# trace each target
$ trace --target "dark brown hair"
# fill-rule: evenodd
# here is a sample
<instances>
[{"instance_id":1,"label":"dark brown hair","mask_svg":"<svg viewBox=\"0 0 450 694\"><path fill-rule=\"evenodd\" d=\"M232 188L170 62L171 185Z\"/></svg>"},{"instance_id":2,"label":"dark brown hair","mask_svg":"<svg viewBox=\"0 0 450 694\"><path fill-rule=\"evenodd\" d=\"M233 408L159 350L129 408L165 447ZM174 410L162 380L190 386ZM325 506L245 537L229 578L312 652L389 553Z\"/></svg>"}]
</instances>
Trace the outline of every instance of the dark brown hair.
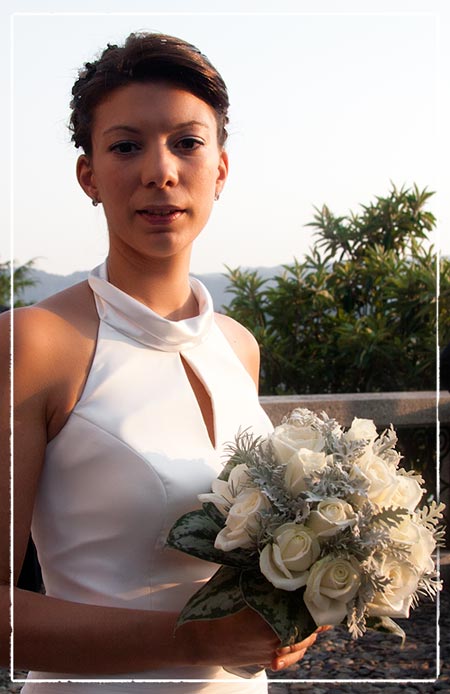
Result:
<instances>
[{"instance_id":1,"label":"dark brown hair","mask_svg":"<svg viewBox=\"0 0 450 694\"><path fill-rule=\"evenodd\" d=\"M98 60L86 63L72 89L73 98L70 105L72 110L69 127L72 133L72 140L77 148L81 147L87 155L91 154L91 130L95 109L103 99L116 89L131 83L162 81L181 87L204 101L215 110L218 126L218 142L223 147L227 137L228 110L229 104L227 89L223 79L206 57L194 46L178 38L158 33L132 33L122 46L108 44Z\"/></svg>"}]
</instances>

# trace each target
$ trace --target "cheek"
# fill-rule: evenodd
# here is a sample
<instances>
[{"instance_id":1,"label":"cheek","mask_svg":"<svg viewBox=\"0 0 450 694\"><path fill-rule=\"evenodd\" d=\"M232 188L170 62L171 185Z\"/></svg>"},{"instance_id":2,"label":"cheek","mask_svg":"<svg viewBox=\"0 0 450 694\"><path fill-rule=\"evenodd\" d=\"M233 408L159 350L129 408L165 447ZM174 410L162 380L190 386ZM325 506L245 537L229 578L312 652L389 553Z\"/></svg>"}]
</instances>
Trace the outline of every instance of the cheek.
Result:
<instances>
[{"instance_id":1,"label":"cheek","mask_svg":"<svg viewBox=\"0 0 450 694\"><path fill-rule=\"evenodd\" d=\"M208 194L211 193L214 195L217 177L217 169L212 167L205 170L195 172L193 175L193 180L194 184L198 190L203 192L205 196L205 202L209 202L209 198Z\"/></svg>"},{"instance_id":2,"label":"cheek","mask_svg":"<svg viewBox=\"0 0 450 694\"><path fill-rule=\"evenodd\" d=\"M103 162L103 166L97 168L94 174L99 191L110 197L112 203L118 202L117 198L131 188L136 185L137 173L135 169L130 166L126 167L122 165L121 167L115 166L109 166Z\"/></svg>"},{"instance_id":3,"label":"cheek","mask_svg":"<svg viewBox=\"0 0 450 694\"><path fill-rule=\"evenodd\" d=\"M216 180L211 176L203 173L201 174L194 174L192 184L190 187L192 197L196 200L196 204L194 204L194 210L203 221L207 220L213 208L216 189Z\"/></svg>"}]
</instances>

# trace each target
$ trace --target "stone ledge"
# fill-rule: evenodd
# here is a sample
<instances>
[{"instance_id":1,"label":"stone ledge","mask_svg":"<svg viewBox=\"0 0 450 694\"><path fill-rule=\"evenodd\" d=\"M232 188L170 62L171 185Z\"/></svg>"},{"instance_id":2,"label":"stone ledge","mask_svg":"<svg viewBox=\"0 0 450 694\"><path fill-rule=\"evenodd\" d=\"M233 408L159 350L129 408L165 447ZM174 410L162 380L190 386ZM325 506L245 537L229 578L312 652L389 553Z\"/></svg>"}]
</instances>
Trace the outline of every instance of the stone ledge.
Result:
<instances>
[{"instance_id":1,"label":"stone ledge","mask_svg":"<svg viewBox=\"0 0 450 694\"><path fill-rule=\"evenodd\" d=\"M328 415L334 417L342 426L350 426L354 417L372 419L378 427L388 426L392 423L396 427L416 425L435 425L439 413L440 423L450 423L450 393L443 391L437 393L433 391L416 391L409 392L302 395L272 396L261 396L259 401L274 425L279 424L282 418L294 408L304 407L318 413L325 410Z\"/></svg>"}]
</instances>

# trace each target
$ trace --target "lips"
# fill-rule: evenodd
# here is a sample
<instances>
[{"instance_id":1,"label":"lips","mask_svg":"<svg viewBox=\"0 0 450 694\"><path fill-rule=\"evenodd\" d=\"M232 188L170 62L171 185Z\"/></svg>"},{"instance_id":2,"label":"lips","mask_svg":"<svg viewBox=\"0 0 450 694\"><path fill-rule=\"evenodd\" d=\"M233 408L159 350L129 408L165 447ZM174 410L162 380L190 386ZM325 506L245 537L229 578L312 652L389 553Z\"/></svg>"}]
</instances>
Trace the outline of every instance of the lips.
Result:
<instances>
[{"instance_id":1,"label":"lips","mask_svg":"<svg viewBox=\"0 0 450 694\"><path fill-rule=\"evenodd\" d=\"M175 206L163 205L165 206L149 206L137 211L138 214L148 222L152 224L170 224L177 220L184 214L185 210Z\"/></svg>"}]
</instances>

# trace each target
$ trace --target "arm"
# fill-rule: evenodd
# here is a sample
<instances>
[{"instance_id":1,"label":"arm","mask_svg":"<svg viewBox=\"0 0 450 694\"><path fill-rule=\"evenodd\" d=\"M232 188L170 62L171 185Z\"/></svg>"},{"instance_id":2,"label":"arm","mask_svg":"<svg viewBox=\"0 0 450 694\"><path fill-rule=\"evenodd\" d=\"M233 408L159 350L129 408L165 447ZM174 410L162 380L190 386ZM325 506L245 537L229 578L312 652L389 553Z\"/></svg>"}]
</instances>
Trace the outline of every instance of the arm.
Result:
<instances>
[{"instance_id":1,"label":"arm","mask_svg":"<svg viewBox=\"0 0 450 694\"><path fill-rule=\"evenodd\" d=\"M0 393L0 497L2 501L0 505L0 540L1 544L0 561L0 643L1 665L7 666L9 655L10 626L9 621L10 610L9 587L10 566L9 559L10 527L10 477L9 473L10 467L10 328L9 324L10 316L9 312L0 315L0 372L1 376Z\"/></svg>"},{"instance_id":2,"label":"arm","mask_svg":"<svg viewBox=\"0 0 450 694\"><path fill-rule=\"evenodd\" d=\"M173 635L177 614L78 604L16 589L14 595L14 638L16 666L46 671L87 674L137 671L170 665L197 664L246 664L256 662L269 663L278 641L271 630L255 613L243 613L217 621L186 624ZM83 355L88 352L72 330L66 329L53 314L37 309L27 309L16 313L15 394L15 438L14 461L15 502L14 533L15 580L19 575L29 535L33 505L49 432L70 404L64 379L72 372L67 363L88 362ZM2 603L1 650L7 662L9 631L7 618L9 603L9 511L3 507L2 512L0 599ZM6 389L2 389L1 397L3 432L8 440L9 400ZM5 454L1 467L1 487L6 499L9 486L9 458ZM9 353L7 322L2 320L2 356ZM7 369L9 360L5 355L3 365Z\"/></svg>"}]
</instances>

